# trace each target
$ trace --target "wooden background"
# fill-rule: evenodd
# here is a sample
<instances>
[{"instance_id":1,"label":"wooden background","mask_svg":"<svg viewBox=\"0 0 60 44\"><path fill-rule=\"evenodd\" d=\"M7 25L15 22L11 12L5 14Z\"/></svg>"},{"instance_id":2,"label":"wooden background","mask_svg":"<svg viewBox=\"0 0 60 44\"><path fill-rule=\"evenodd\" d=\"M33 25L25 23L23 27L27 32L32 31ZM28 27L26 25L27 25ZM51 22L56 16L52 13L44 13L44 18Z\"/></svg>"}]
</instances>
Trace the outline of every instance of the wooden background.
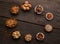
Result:
<instances>
[{"instance_id":1,"label":"wooden background","mask_svg":"<svg viewBox=\"0 0 60 44\"><path fill-rule=\"evenodd\" d=\"M33 7L32 8L29 12L25 12L21 10L19 11L19 15L15 16L12 16L9 11L9 8L14 5L19 5L20 6L22 2L26 1L24 0L0 0L0 44L60 44L60 19L59 21L60 17L60 0L29 0L31 3ZM18 26L12 29L7 29L9 28L5 27L5 20L9 18L13 18L13 17L17 19L19 21L18 24L19 22ZM11 37L11 33L14 31L17 30L21 31L22 35L22 37L18 40L13 40ZM42 5L44 8L44 12L40 15L36 15L34 12L34 7L39 4ZM45 34L45 38L44 41L37 41L35 38L35 34L39 32L43 32ZM28 34L26 33L31 33L33 36L33 40L29 43L25 42L24 39L25 34ZM44 31L44 26L47 24L51 24L53 27L53 32L49 33L48 33ZM54 15L54 19L50 21L47 21L45 18L45 14L48 12L52 12Z\"/></svg>"}]
</instances>

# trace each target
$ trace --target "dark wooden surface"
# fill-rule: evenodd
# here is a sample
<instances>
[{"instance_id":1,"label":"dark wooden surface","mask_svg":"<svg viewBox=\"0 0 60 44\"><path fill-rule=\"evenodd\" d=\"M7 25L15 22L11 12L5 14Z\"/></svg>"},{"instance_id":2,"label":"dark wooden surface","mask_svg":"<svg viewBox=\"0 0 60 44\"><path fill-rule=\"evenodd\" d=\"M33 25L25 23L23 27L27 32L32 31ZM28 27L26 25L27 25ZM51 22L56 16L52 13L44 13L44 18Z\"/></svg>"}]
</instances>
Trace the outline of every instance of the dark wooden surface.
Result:
<instances>
[{"instance_id":1,"label":"dark wooden surface","mask_svg":"<svg viewBox=\"0 0 60 44\"><path fill-rule=\"evenodd\" d=\"M35 0L30 0L31 3L33 7L32 8L29 12L24 12L21 10L20 9L19 15L15 16L12 16L9 12L9 8L14 5L19 5L20 6L23 1L24 3L24 0L0 0L0 44L60 44L60 19L59 21L60 17L60 0L37 0L39 1ZM6 19L11 18L13 17L16 18L19 22L17 23L19 23L17 27L12 29L7 29L4 24ZM41 4L44 8L44 12L40 15L36 15L34 12L34 8L37 4ZM11 33L14 31L17 30L21 31L22 35L22 37L18 40L13 40L11 37ZM42 41L37 41L35 38L35 34L38 32L43 32L45 34L45 38L44 41L40 42ZM33 36L33 40L29 43L25 42L24 39L24 35L28 33L31 33ZM44 29L44 27L47 23L48 25L48 23L52 25L53 27L53 32L49 33L45 32ZM50 21L47 21L45 18L45 14L48 12L52 12L54 15L54 19Z\"/></svg>"}]
</instances>

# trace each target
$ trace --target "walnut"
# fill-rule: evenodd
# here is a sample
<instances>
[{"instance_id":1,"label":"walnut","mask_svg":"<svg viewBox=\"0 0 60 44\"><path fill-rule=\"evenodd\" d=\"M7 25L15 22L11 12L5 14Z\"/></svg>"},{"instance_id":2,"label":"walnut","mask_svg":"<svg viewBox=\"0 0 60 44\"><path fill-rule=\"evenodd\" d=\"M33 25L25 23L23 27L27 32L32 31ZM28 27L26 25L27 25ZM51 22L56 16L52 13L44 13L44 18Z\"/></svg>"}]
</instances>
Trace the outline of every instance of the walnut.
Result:
<instances>
[{"instance_id":1,"label":"walnut","mask_svg":"<svg viewBox=\"0 0 60 44\"><path fill-rule=\"evenodd\" d=\"M25 36L25 40L28 42L32 40L32 35L30 34L26 34Z\"/></svg>"},{"instance_id":2,"label":"walnut","mask_svg":"<svg viewBox=\"0 0 60 44\"><path fill-rule=\"evenodd\" d=\"M18 14L19 10L19 6L13 6L10 8L10 12L13 14Z\"/></svg>"},{"instance_id":3,"label":"walnut","mask_svg":"<svg viewBox=\"0 0 60 44\"><path fill-rule=\"evenodd\" d=\"M25 11L30 10L32 6L31 3L30 3L27 1L25 1L21 6L21 8Z\"/></svg>"},{"instance_id":4,"label":"walnut","mask_svg":"<svg viewBox=\"0 0 60 44\"><path fill-rule=\"evenodd\" d=\"M15 18L9 18L11 19L7 19L5 23L6 26L10 28L12 28L16 26L18 22Z\"/></svg>"},{"instance_id":5,"label":"walnut","mask_svg":"<svg viewBox=\"0 0 60 44\"><path fill-rule=\"evenodd\" d=\"M12 34L13 39L17 39L21 37L21 32L18 31L14 31Z\"/></svg>"}]
</instances>

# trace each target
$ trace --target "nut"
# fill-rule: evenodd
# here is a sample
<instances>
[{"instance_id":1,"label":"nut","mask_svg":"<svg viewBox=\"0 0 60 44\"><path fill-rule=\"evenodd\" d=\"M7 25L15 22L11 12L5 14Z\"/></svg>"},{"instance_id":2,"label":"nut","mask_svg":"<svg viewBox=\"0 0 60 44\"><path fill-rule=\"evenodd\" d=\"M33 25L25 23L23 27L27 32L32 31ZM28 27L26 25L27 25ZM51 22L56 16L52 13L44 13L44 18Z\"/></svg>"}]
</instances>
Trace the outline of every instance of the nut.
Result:
<instances>
[{"instance_id":1,"label":"nut","mask_svg":"<svg viewBox=\"0 0 60 44\"><path fill-rule=\"evenodd\" d=\"M32 35L30 34L26 34L25 36L25 40L29 42L30 41L32 40Z\"/></svg>"},{"instance_id":2,"label":"nut","mask_svg":"<svg viewBox=\"0 0 60 44\"><path fill-rule=\"evenodd\" d=\"M15 39L17 39L21 37L21 32L17 31L15 31L12 33L12 37Z\"/></svg>"},{"instance_id":3,"label":"nut","mask_svg":"<svg viewBox=\"0 0 60 44\"><path fill-rule=\"evenodd\" d=\"M5 23L6 26L10 28L12 28L16 26L18 22L17 21L15 18L9 18L11 19L7 19Z\"/></svg>"},{"instance_id":4,"label":"nut","mask_svg":"<svg viewBox=\"0 0 60 44\"><path fill-rule=\"evenodd\" d=\"M22 10L26 11L31 9L32 6L30 2L29 1L25 1L21 6Z\"/></svg>"},{"instance_id":5,"label":"nut","mask_svg":"<svg viewBox=\"0 0 60 44\"><path fill-rule=\"evenodd\" d=\"M13 14L18 14L19 10L19 6L13 6L10 8L10 12Z\"/></svg>"}]
</instances>

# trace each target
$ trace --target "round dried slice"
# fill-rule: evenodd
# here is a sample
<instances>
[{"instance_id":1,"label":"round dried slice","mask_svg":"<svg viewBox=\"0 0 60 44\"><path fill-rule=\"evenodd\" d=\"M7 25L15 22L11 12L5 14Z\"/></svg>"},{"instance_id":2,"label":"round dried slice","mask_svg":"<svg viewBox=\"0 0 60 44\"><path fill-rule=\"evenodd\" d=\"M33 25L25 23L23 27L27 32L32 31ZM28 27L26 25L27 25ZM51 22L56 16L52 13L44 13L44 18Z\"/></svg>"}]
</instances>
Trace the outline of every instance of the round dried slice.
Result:
<instances>
[{"instance_id":1,"label":"round dried slice","mask_svg":"<svg viewBox=\"0 0 60 44\"><path fill-rule=\"evenodd\" d=\"M50 32L54 29L53 28L52 25L48 24L46 25L45 26L45 31Z\"/></svg>"},{"instance_id":2,"label":"round dried slice","mask_svg":"<svg viewBox=\"0 0 60 44\"><path fill-rule=\"evenodd\" d=\"M34 10L37 14L41 14L43 11L44 10L42 6L41 5L37 5L34 9Z\"/></svg>"},{"instance_id":3,"label":"round dried slice","mask_svg":"<svg viewBox=\"0 0 60 44\"><path fill-rule=\"evenodd\" d=\"M53 14L49 12L47 13L46 14L46 19L48 20L52 20L53 18Z\"/></svg>"},{"instance_id":4,"label":"round dried slice","mask_svg":"<svg viewBox=\"0 0 60 44\"><path fill-rule=\"evenodd\" d=\"M36 39L39 40L44 40L45 36L42 32L38 32L36 35Z\"/></svg>"}]
</instances>

